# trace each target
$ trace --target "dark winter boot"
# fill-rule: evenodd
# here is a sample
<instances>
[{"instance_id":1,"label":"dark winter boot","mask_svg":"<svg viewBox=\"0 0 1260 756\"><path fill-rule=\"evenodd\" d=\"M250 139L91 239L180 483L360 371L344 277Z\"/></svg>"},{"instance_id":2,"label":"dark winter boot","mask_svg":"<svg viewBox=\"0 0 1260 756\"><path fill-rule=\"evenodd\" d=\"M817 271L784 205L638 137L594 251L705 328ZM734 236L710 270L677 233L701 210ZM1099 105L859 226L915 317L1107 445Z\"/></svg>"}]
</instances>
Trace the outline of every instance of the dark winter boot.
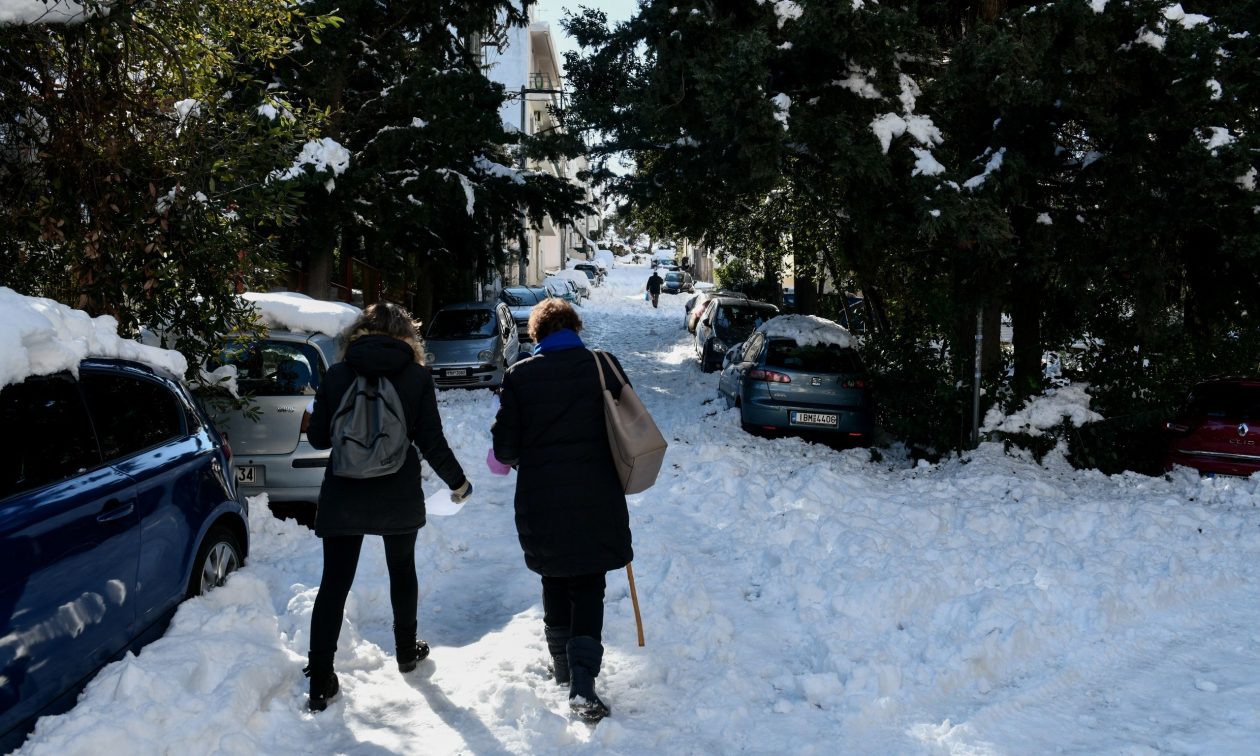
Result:
<instances>
[{"instance_id":1,"label":"dark winter boot","mask_svg":"<svg viewBox=\"0 0 1260 756\"><path fill-rule=\"evenodd\" d=\"M611 710L597 697L594 688L594 682L599 672L602 660L603 646L598 640L588 636L578 636L570 639L567 645L567 655L571 674L569 700L571 711L585 721L594 723L609 715Z\"/></svg>"},{"instance_id":2,"label":"dark winter boot","mask_svg":"<svg viewBox=\"0 0 1260 756\"><path fill-rule=\"evenodd\" d=\"M394 625L394 632L396 647L396 658L400 673L407 673L416 669L418 663L428 657L430 650L429 646L424 640L417 640L417 623L414 622L404 626Z\"/></svg>"},{"instance_id":3,"label":"dark winter boot","mask_svg":"<svg viewBox=\"0 0 1260 756\"><path fill-rule=\"evenodd\" d=\"M339 681L333 670L333 653L318 653L312 652L309 657L309 663L303 671L310 681L308 706L310 711L315 712L326 710L328 701L338 696L339 691Z\"/></svg>"},{"instance_id":4,"label":"dark winter boot","mask_svg":"<svg viewBox=\"0 0 1260 756\"><path fill-rule=\"evenodd\" d=\"M545 626L545 635L553 663L552 670L556 683L566 685L570 683L570 675L567 646L571 636L569 628Z\"/></svg>"}]
</instances>

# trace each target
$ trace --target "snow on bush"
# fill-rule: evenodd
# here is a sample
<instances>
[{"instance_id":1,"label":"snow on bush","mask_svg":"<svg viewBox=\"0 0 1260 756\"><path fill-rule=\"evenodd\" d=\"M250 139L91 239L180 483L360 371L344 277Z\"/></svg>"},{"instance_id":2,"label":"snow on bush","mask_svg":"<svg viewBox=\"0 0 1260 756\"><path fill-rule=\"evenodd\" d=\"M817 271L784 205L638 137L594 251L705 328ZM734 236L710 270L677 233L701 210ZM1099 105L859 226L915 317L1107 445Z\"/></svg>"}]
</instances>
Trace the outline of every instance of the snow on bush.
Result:
<instances>
[{"instance_id":1,"label":"snow on bush","mask_svg":"<svg viewBox=\"0 0 1260 756\"><path fill-rule=\"evenodd\" d=\"M1005 415L996 407L990 409L986 415L981 432L1023 433L1033 436L1039 436L1067 420L1075 427L1102 420L1102 416L1089 409L1090 397L1086 392L1086 384L1077 383L1047 391L1044 395L1032 398L1019 410L1010 415Z\"/></svg>"}]
</instances>

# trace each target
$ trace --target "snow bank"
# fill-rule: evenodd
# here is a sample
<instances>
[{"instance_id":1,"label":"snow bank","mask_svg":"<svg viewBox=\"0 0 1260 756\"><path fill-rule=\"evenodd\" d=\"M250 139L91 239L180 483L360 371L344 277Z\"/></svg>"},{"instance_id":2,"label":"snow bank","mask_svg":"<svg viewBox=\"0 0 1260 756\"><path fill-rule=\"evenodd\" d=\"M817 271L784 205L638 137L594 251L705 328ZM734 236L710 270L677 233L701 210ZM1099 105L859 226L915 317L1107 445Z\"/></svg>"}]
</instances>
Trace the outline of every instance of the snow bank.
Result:
<instances>
[{"instance_id":1,"label":"snow bank","mask_svg":"<svg viewBox=\"0 0 1260 756\"><path fill-rule=\"evenodd\" d=\"M317 300L296 292L274 292L270 293L248 292L240 296L255 305L262 319L269 327L307 333L321 333L331 336L338 336L355 321L362 312L358 307L340 302Z\"/></svg>"},{"instance_id":2,"label":"snow bank","mask_svg":"<svg viewBox=\"0 0 1260 756\"><path fill-rule=\"evenodd\" d=\"M92 318L86 313L48 299L24 296L6 287L0 287L0 387L21 382L31 376L51 374L66 370L77 375L79 361L89 357L118 358L131 360L161 369L181 378L188 367L185 358L178 352L145 345L117 334L118 323L113 317L105 315Z\"/></svg>"},{"instance_id":3,"label":"snow bank","mask_svg":"<svg viewBox=\"0 0 1260 756\"><path fill-rule=\"evenodd\" d=\"M548 676L539 581L524 565L512 513L516 473L497 478L484 471L494 399L487 391L440 391L438 403L451 449L474 481L475 493L457 516L430 519L417 541L421 631L434 653L414 674L400 675L393 660L388 573L380 538L365 538L335 657L343 694L318 716L305 712L304 664L312 604L321 570L321 541L306 529L267 517L265 503L252 502L250 561L223 589L181 606L167 637L103 671L70 713L42 720L22 756L126 753L225 756L261 753L594 755L803 754L1254 753L1260 738L1255 685L1260 676L1260 479L1203 479L1182 469L1161 477L1074 470L1053 451L1041 466L994 443L934 465L886 448L878 462L864 449L839 451L793 438L760 438L741 431L738 411L714 403L718 374L702 374L676 305L654 309L642 300L643 266L610 270L607 298L595 297L585 315L584 342L615 352L671 446L655 488L628 499L635 547L634 569L647 646L639 648L625 571L608 573L599 691L613 715L593 728L568 716L567 690Z\"/></svg>"},{"instance_id":4,"label":"snow bank","mask_svg":"<svg viewBox=\"0 0 1260 756\"><path fill-rule=\"evenodd\" d=\"M1089 409L1090 397L1086 392L1086 384L1077 383L1047 391L1044 395L1031 399L1018 411L1005 417L999 408L991 408L986 415L981 431L986 432L1024 433L1036 436L1060 424L1066 419L1076 427L1104 419L1101 415Z\"/></svg>"},{"instance_id":5,"label":"snow bank","mask_svg":"<svg viewBox=\"0 0 1260 756\"><path fill-rule=\"evenodd\" d=\"M760 327L768 338L792 339L801 346L822 345L834 345L844 348L851 346L852 338L849 331L835 322L814 315L788 314L774 317Z\"/></svg>"}]
</instances>

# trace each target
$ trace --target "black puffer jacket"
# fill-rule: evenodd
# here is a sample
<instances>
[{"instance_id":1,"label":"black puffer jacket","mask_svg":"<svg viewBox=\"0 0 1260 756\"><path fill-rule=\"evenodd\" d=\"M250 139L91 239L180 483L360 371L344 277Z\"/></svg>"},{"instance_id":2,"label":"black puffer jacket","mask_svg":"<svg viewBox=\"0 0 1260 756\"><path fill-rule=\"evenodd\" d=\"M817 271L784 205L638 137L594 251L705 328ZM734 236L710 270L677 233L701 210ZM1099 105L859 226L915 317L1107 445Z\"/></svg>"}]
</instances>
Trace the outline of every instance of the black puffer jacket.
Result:
<instances>
[{"instance_id":1,"label":"black puffer jacket","mask_svg":"<svg viewBox=\"0 0 1260 756\"><path fill-rule=\"evenodd\" d=\"M613 463L606 430L601 390L594 356L587 349L570 349L533 356L512 366L505 375L499 411L492 430L495 456L502 462L519 466L515 498L516 523L527 566L539 574L556 577L604 572L625 566L633 557L626 500Z\"/></svg>"},{"instance_id":2,"label":"black puffer jacket","mask_svg":"<svg viewBox=\"0 0 1260 756\"><path fill-rule=\"evenodd\" d=\"M434 383L427 369L416 363L413 350L406 342L384 335L368 335L355 340L347 350L345 360L331 367L316 393L314 408L308 429L308 441L317 449L331 448L330 419L359 375L388 377L402 400L413 445L402 468L391 475L364 479L341 478L327 471L322 485L314 529L317 536L402 534L418 530L425 524L424 494L421 485L421 466L417 448L449 488L459 488L465 481L464 472L445 439L437 406Z\"/></svg>"}]
</instances>

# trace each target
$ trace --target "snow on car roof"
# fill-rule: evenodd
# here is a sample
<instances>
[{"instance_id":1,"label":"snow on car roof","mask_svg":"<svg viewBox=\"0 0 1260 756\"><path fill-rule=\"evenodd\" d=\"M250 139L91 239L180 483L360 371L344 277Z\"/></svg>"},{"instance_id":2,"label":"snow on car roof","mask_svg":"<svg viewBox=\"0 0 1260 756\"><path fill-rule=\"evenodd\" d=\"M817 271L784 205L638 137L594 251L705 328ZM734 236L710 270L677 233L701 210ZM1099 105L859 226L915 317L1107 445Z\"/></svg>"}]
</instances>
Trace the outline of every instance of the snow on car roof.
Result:
<instances>
[{"instance_id":1,"label":"snow on car roof","mask_svg":"<svg viewBox=\"0 0 1260 756\"><path fill-rule=\"evenodd\" d=\"M813 315L787 314L772 318L759 328L770 338L791 339L802 346L826 345L831 344L844 348L851 347L852 337L849 331L833 321Z\"/></svg>"},{"instance_id":2,"label":"snow on car roof","mask_svg":"<svg viewBox=\"0 0 1260 756\"><path fill-rule=\"evenodd\" d=\"M116 319L105 314L92 319L87 313L49 299L24 296L6 287L0 287L0 387L21 382L32 376L47 375L67 370L76 375L80 361L91 357L127 359L165 370L181 378L187 369L187 361L179 352L146 345L118 335Z\"/></svg>"},{"instance_id":3,"label":"snow on car roof","mask_svg":"<svg viewBox=\"0 0 1260 756\"><path fill-rule=\"evenodd\" d=\"M341 302L317 300L298 292L247 292L240 296L255 305L263 321L269 327L307 333L321 333L334 337L338 336L356 320L362 311L357 307Z\"/></svg>"}]
</instances>

